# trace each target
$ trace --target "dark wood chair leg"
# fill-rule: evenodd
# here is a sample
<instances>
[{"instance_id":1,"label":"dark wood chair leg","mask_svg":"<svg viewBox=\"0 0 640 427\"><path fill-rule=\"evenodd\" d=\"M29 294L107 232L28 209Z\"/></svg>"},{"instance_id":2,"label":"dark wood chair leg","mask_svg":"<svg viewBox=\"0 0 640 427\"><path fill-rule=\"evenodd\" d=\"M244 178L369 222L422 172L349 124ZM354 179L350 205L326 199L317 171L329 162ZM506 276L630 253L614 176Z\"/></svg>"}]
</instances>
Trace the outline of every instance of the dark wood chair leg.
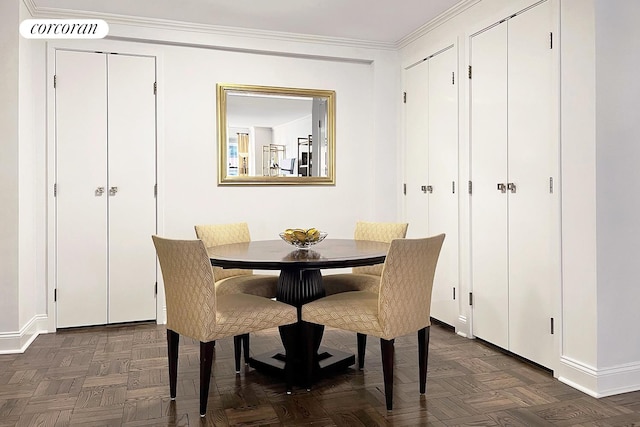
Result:
<instances>
[{"instance_id":1,"label":"dark wood chair leg","mask_svg":"<svg viewBox=\"0 0 640 427\"><path fill-rule=\"evenodd\" d=\"M357 341L358 363L358 369L362 370L364 366L365 355L366 347L367 335L365 334L357 333Z\"/></svg>"},{"instance_id":2,"label":"dark wood chair leg","mask_svg":"<svg viewBox=\"0 0 640 427\"><path fill-rule=\"evenodd\" d=\"M175 400L176 394L177 376L178 356L179 338L179 334L171 330L167 330L168 361L169 367L169 371L170 393L171 400Z\"/></svg>"},{"instance_id":3,"label":"dark wood chair leg","mask_svg":"<svg viewBox=\"0 0 640 427\"><path fill-rule=\"evenodd\" d=\"M200 416L204 417L206 413L207 404L210 384L214 344L211 342L204 343L200 341Z\"/></svg>"},{"instance_id":4,"label":"dark wood chair leg","mask_svg":"<svg viewBox=\"0 0 640 427\"><path fill-rule=\"evenodd\" d=\"M393 388L393 375L394 353L394 340L386 340L381 338L380 340L382 357L383 371L386 404L387 410L392 410Z\"/></svg>"},{"instance_id":5,"label":"dark wood chair leg","mask_svg":"<svg viewBox=\"0 0 640 427\"><path fill-rule=\"evenodd\" d=\"M430 326L418 330L418 341L419 363L419 380L420 394L425 394L426 390L427 365L428 361L429 344L430 330Z\"/></svg>"},{"instance_id":6,"label":"dark wood chair leg","mask_svg":"<svg viewBox=\"0 0 640 427\"><path fill-rule=\"evenodd\" d=\"M243 336L242 335L238 335L233 337L234 341L234 351L235 365L235 369L236 373L240 373L240 362L242 346L242 340Z\"/></svg>"},{"instance_id":7,"label":"dark wood chair leg","mask_svg":"<svg viewBox=\"0 0 640 427\"><path fill-rule=\"evenodd\" d=\"M243 346L244 359L245 365L249 365L250 352L249 348L250 344L249 338L249 334L247 333L242 336L243 338L242 342Z\"/></svg>"}]
</instances>

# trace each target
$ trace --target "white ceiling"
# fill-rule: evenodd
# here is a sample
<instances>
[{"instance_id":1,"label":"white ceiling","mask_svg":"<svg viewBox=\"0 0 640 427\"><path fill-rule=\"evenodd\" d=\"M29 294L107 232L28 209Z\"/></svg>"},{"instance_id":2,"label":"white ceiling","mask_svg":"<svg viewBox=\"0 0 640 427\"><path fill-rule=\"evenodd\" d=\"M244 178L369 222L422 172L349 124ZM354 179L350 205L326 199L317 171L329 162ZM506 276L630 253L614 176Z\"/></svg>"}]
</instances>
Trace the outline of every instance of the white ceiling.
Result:
<instances>
[{"instance_id":1,"label":"white ceiling","mask_svg":"<svg viewBox=\"0 0 640 427\"><path fill-rule=\"evenodd\" d=\"M42 12L65 10L151 19L191 22L200 24L311 35L382 43L395 44L441 14L462 1L458 0L107 0L30 0L37 11Z\"/></svg>"}]
</instances>

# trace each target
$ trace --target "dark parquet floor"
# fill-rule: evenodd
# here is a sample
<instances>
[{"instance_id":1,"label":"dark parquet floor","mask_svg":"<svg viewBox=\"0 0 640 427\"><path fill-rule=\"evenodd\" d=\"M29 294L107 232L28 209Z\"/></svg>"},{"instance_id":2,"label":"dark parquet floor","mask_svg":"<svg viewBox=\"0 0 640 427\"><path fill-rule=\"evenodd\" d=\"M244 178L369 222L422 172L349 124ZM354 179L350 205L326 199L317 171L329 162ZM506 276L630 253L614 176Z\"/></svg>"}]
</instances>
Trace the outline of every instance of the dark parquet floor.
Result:
<instances>
[{"instance_id":1,"label":"dark parquet floor","mask_svg":"<svg viewBox=\"0 0 640 427\"><path fill-rule=\"evenodd\" d=\"M0 426L104 426L187 426L204 425L227 426L497 426L640 426L640 391L596 400L555 380L550 373L505 354L479 341L466 339L439 325L432 325L426 396L418 394L417 337L409 336L396 339L394 409L390 413L385 410L379 343L377 339L369 338L364 371L350 369L319 382L311 392L295 388L292 395L286 395L282 381L246 367L237 376L234 371L232 339L219 340L216 347L207 417L203 421L198 415L199 349L198 343L182 338L180 345L177 398L173 403L169 398L165 327L153 323L67 330L39 336L23 354L0 355ZM355 334L328 328L325 332L324 345L354 352L356 345ZM277 329L252 335L251 353L255 355L272 349L280 343Z\"/></svg>"}]
</instances>

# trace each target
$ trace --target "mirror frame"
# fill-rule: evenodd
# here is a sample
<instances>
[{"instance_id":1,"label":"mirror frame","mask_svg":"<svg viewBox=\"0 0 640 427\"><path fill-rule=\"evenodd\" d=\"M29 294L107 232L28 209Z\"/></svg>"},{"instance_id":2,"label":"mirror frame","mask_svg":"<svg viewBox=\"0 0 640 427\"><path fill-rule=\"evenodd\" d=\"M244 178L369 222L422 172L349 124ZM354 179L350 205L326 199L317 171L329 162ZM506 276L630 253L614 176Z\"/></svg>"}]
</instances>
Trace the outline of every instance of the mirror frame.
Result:
<instances>
[{"instance_id":1,"label":"mirror frame","mask_svg":"<svg viewBox=\"0 0 640 427\"><path fill-rule=\"evenodd\" d=\"M335 91L331 90L292 88L250 85L228 84L218 83L216 87L217 91L217 119L218 151L218 185L335 185ZM249 94L253 93L263 95L267 94L286 96L311 97L322 97L327 99L327 121L326 125L327 145L327 176L316 177L312 176L227 176L228 139L227 130L227 100L228 92L244 92Z\"/></svg>"}]
</instances>

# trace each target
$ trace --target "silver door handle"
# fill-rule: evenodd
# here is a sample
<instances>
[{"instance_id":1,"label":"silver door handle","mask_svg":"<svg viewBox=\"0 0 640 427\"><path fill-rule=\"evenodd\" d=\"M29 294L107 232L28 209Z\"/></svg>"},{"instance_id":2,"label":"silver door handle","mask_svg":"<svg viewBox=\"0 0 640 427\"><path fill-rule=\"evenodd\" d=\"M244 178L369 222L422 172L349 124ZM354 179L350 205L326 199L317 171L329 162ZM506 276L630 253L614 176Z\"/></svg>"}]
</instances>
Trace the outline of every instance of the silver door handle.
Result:
<instances>
[{"instance_id":1,"label":"silver door handle","mask_svg":"<svg viewBox=\"0 0 640 427\"><path fill-rule=\"evenodd\" d=\"M515 183L508 183L507 185L507 189L511 191L511 193L516 193L516 187Z\"/></svg>"},{"instance_id":2,"label":"silver door handle","mask_svg":"<svg viewBox=\"0 0 640 427\"><path fill-rule=\"evenodd\" d=\"M427 187L426 185L422 185L421 187L421 191L424 193L427 193L428 189L427 191Z\"/></svg>"},{"instance_id":3,"label":"silver door handle","mask_svg":"<svg viewBox=\"0 0 640 427\"><path fill-rule=\"evenodd\" d=\"M498 183L497 186L497 190L498 190L502 193L506 193L507 188L506 187L504 183Z\"/></svg>"},{"instance_id":4,"label":"silver door handle","mask_svg":"<svg viewBox=\"0 0 640 427\"><path fill-rule=\"evenodd\" d=\"M100 196L102 196L105 190L105 188L103 187L97 187L94 194L99 197Z\"/></svg>"},{"instance_id":5,"label":"silver door handle","mask_svg":"<svg viewBox=\"0 0 640 427\"><path fill-rule=\"evenodd\" d=\"M109 190L109 195L111 196L115 196L118 191L118 187L114 186L111 186Z\"/></svg>"}]
</instances>

